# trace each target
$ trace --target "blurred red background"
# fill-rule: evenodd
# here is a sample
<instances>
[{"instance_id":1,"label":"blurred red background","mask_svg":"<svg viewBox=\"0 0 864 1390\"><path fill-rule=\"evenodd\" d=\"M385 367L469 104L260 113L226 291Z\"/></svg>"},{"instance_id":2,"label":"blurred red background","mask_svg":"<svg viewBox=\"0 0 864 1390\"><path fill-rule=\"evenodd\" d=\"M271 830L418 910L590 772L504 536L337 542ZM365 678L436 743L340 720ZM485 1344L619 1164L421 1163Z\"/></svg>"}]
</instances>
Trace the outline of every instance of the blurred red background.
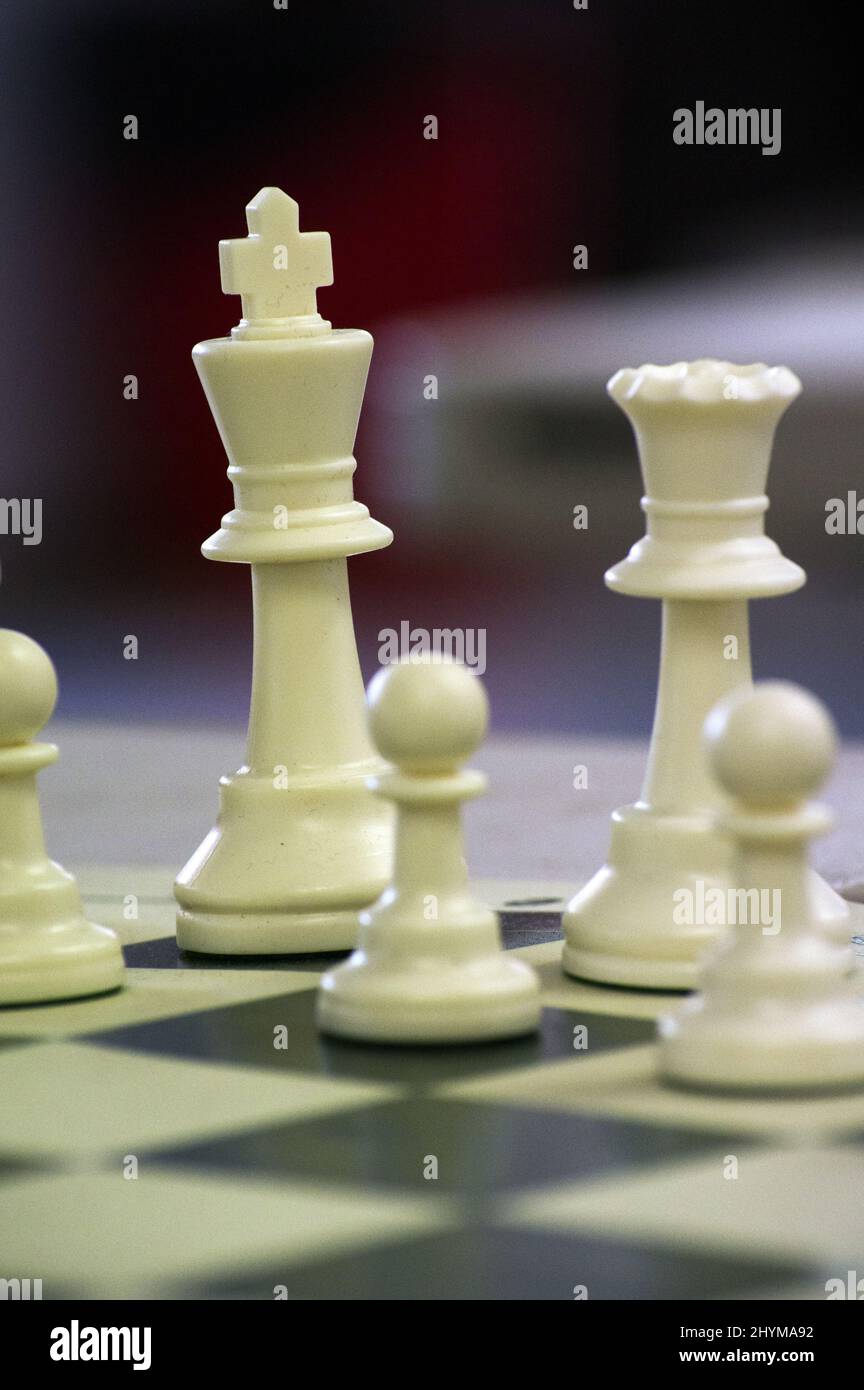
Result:
<instances>
[{"instance_id":1,"label":"blurred red background","mask_svg":"<svg viewBox=\"0 0 864 1390\"><path fill-rule=\"evenodd\" d=\"M220 293L217 240L245 233L244 205L263 184L278 183L300 202L302 227L331 232L336 283L318 301L334 325L368 327L378 341L357 446L356 494L398 534L392 549L351 562L358 635L367 675L374 665L378 630L400 623L488 628L490 693L499 724L644 732L651 718L658 612L605 594L601 573L642 531L635 447L602 393L606 375L624 362L604 359L605 307L633 304L634 346L647 332L637 297L660 276L688 275L691 319L721 270L792 255L804 269L788 277L790 292L851 244L856 295L863 206L857 183L855 51L842 40L842 10L778 3L691 6L647 0L577 11L564 0L441 0L436 6L212 3L78 1L49 9L10 1L3 9L3 418L2 495L43 498L44 538L38 547L1 537L3 622L43 639L59 664L66 715L243 720L248 680L248 577L241 567L206 565L197 549L230 504L224 456L188 354L195 341L228 332L240 306ZM847 729L864 729L850 685L863 675L857 643L832 637L832 613L858 623L857 551L824 543L823 499L855 481L857 441L850 426L832 476L818 479L814 505L799 514L779 464L773 479L772 534L814 573L799 610L763 605L755 629L770 672L806 678L831 700ZM441 412L472 409L473 377L453 375L467 314L506 325L515 375L527 364L539 385L509 390L506 436L512 466L500 478L525 526L507 528L496 506L451 493L449 467L471 488L472 450L447 459L415 406L423 372L441 373ZM783 108L783 150L772 159L751 148L683 149L671 140L672 110L700 99L719 105ZM570 351L579 387L557 415L541 386ZM562 496L593 503L591 536L576 550ZM660 361L678 352L678 335L666 325L648 349ZM760 335L743 324L739 341L719 349L748 361ZM608 451L618 463L599 480L583 462ZM139 635L139 662L121 660L124 634ZM529 304L560 317L553 353L545 312L526 318ZM573 244L588 245L589 271L573 271ZM139 377L139 400L123 399L126 374ZM123 118L138 117L138 140L123 139ZM422 138L426 115L438 117L438 140ZM405 342L414 344L411 370L397 371ZM711 320L705 317L704 353L715 352Z\"/></svg>"}]
</instances>

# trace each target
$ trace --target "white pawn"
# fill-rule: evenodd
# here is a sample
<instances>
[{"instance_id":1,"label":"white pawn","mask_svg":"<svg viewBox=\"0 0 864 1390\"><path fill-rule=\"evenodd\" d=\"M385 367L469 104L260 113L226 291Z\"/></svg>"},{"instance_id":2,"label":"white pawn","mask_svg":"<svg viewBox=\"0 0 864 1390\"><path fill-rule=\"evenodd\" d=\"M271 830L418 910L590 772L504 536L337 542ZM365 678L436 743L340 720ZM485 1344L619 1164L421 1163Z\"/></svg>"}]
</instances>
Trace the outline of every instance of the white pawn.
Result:
<instances>
[{"instance_id":1,"label":"white pawn","mask_svg":"<svg viewBox=\"0 0 864 1390\"><path fill-rule=\"evenodd\" d=\"M537 1028L540 1014L539 983L530 966L502 951L496 915L473 896L468 884L460 816L461 803L485 791L486 777L460 767L483 740L488 720L488 704L481 682L461 664L440 661L393 665L378 672L368 688L370 729L379 753L397 769L370 780L371 787L398 807L394 880L372 907L360 914L360 945L347 961L323 976L318 1001L318 1022L323 1031L355 1039L389 1043L464 1043L522 1035Z\"/></svg>"},{"instance_id":2,"label":"white pawn","mask_svg":"<svg viewBox=\"0 0 864 1390\"><path fill-rule=\"evenodd\" d=\"M704 967L703 993L690 999L678 1013L660 1020L661 1070L669 1080L711 1088L784 1091L864 1084L864 1004L850 980L850 951L831 939L816 917L807 855L809 841L831 828L830 811L805 799L823 783L833 764L837 737L829 714L815 697L787 682L770 682L736 692L713 708L705 726L705 740L714 774L733 802L718 818L736 848L736 914L756 923L735 926ZM749 898L750 913L741 911Z\"/></svg>"},{"instance_id":3,"label":"white pawn","mask_svg":"<svg viewBox=\"0 0 864 1390\"><path fill-rule=\"evenodd\" d=\"M124 970L121 948L115 933L86 921L75 879L46 856L35 774L58 758L56 745L33 741L53 712L57 696L56 674L48 656L36 642L13 630L0 630L0 1005L34 1003L107 992L123 984Z\"/></svg>"}]
</instances>

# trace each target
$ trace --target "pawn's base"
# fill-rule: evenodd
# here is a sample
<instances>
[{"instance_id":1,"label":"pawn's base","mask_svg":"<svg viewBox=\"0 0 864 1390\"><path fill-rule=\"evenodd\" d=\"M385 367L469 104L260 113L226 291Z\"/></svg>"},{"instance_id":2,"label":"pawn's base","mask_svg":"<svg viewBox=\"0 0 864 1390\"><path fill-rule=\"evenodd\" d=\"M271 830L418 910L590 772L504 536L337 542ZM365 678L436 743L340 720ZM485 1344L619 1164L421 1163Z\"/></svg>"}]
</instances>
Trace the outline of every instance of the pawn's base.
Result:
<instances>
[{"instance_id":1,"label":"pawn's base","mask_svg":"<svg viewBox=\"0 0 864 1390\"><path fill-rule=\"evenodd\" d=\"M849 994L808 1007L799 1005L738 1015L714 1010L699 997L688 1002L679 1013L659 1019L661 1076L674 1083L713 1090L757 1092L829 1091L838 1087L864 1086L864 1001Z\"/></svg>"},{"instance_id":2,"label":"pawn's base","mask_svg":"<svg viewBox=\"0 0 864 1390\"><path fill-rule=\"evenodd\" d=\"M176 916L178 946L181 950L214 955L279 955L325 953L351 950L357 943L359 927L358 910L319 912L280 912L217 913L195 912L180 909Z\"/></svg>"},{"instance_id":3,"label":"pawn's base","mask_svg":"<svg viewBox=\"0 0 864 1390\"><path fill-rule=\"evenodd\" d=\"M389 963L370 960L363 951L357 951L349 960L323 976L318 999L317 1020L322 1032L359 1041L395 1044L464 1044L521 1036L537 1030L541 1014L538 980L529 966L504 955L412 969L401 969Z\"/></svg>"},{"instance_id":4,"label":"pawn's base","mask_svg":"<svg viewBox=\"0 0 864 1390\"><path fill-rule=\"evenodd\" d=\"M124 984L124 962L118 937L109 929L81 920L38 927L28 926L18 931L6 931L0 939L0 1005L26 1005L96 995L116 990Z\"/></svg>"}]
</instances>

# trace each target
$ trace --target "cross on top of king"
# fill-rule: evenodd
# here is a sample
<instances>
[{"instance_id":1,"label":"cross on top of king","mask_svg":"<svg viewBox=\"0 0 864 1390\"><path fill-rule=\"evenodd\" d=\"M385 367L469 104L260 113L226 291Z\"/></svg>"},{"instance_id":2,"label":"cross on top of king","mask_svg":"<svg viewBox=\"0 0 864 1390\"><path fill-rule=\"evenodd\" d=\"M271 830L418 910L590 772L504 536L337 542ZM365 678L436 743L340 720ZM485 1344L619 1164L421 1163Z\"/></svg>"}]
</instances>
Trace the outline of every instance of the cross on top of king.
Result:
<instances>
[{"instance_id":1,"label":"cross on top of king","mask_svg":"<svg viewBox=\"0 0 864 1390\"><path fill-rule=\"evenodd\" d=\"M299 228L299 210L297 202L277 187L265 187L246 207L249 236L242 239L221 240L219 244L221 278L223 293L241 295L243 317L240 324L232 330L232 336L241 338L285 337L326 331L331 325L317 313L316 288L333 284L333 276L330 237L327 232L301 232Z\"/></svg>"}]
</instances>

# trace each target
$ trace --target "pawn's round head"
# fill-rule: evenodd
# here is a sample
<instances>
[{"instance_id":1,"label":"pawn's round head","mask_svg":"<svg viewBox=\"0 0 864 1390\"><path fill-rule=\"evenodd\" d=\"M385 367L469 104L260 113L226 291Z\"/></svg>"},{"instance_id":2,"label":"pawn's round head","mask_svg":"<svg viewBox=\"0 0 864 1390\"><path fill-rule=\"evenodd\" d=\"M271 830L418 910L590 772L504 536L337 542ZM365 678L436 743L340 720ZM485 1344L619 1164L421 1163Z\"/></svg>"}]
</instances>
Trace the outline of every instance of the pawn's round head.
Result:
<instances>
[{"instance_id":1,"label":"pawn's round head","mask_svg":"<svg viewBox=\"0 0 864 1390\"><path fill-rule=\"evenodd\" d=\"M370 727L373 739L380 753L400 769L413 774L447 773L458 767L482 742L488 723L488 702L481 681L463 665L432 654L424 659L402 662L381 669L371 681L367 691Z\"/></svg>"},{"instance_id":2,"label":"pawn's round head","mask_svg":"<svg viewBox=\"0 0 864 1390\"><path fill-rule=\"evenodd\" d=\"M0 629L0 746L13 746L29 742L41 731L53 712L58 694L56 675L52 662L41 646L25 635L13 630Z\"/></svg>"},{"instance_id":3,"label":"pawn's round head","mask_svg":"<svg viewBox=\"0 0 864 1390\"><path fill-rule=\"evenodd\" d=\"M816 791L825 780L834 763L837 739L834 724L824 705L808 692L788 682L768 682L735 692L713 708L705 724L705 743L715 776L728 794L753 808L777 809L798 804Z\"/></svg>"}]
</instances>

